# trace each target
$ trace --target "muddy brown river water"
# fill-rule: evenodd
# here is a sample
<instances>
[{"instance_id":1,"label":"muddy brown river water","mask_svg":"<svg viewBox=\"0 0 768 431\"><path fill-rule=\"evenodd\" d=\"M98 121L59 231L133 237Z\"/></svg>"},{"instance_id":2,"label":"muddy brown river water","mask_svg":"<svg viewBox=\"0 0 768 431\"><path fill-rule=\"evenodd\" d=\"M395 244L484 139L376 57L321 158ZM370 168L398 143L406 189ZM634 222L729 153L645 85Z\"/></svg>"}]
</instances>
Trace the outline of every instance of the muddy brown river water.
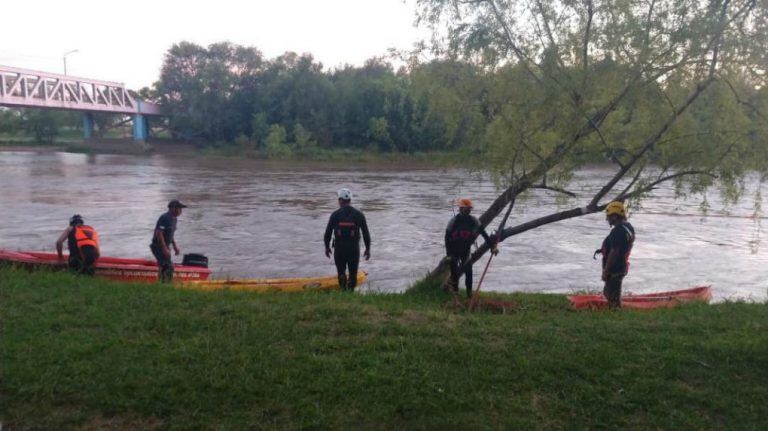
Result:
<instances>
[{"instance_id":1,"label":"muddy brown river water","mask_svg":"<svg viewBox=\"0 0 768 431\"><path fill-rule=\"evenodd\" d=\"M330 212L336 208L335 189L348 186L355 194L353 205L366 213L373 240L372 259L360 265L370 276L362 291L399 292L425 273L443 256L443 231L453 213L452 202L458 197L471 197L479 214L495 197L496 187L484 176L453 169L392 164L287 163L161 155L147 156L91 155L58 152L0 151L0 248L23 250L54 250L54 242L72 214L79 213L100 232L103 255L152 258L148 248L154 224L170 199L178 198L189 205L179 219L177 242L183 251L207 254L215 277L290 277L334 274L335 268L323 255L322 235ZM630 220L638 234L630 274L625 281L626 291L641 292L676 289L698 284L712 284L715 298L765 300L768 289L766 262L768 255L763 239L762 218L754 218L751 198L724 208L715 191L707 196L712 209L708 217L699 214L700 197L675 201L672 189L664 188L632 213ZM506 240L487 277L483 289L500 291L565 292L601 289L599 263L591 258L609 229L601 213L552 224ZM586 198L573 200L560 208L552 192L536 191L518 205L508 222L508 227L555 210L585 205ZM584 197L611 174L610 167L593 167L579 172L571 188ZM475 268L478 275L485 259Z\"/></svg>"}]
</instances>

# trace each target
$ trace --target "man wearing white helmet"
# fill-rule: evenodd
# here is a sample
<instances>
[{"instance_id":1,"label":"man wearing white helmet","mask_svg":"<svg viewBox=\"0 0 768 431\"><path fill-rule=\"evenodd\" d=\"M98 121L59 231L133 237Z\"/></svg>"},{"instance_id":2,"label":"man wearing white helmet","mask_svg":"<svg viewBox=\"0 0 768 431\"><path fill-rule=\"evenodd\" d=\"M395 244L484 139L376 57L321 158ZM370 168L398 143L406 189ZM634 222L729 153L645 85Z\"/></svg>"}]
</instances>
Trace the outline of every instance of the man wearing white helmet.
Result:
<instances>
[{"instance_id":1,"label":"man wearing white helmet","mask_svg":"<svg viewBox=\"0 0 768 431\"><path fill-rule=\"evenodd\" d=\"M370 260L370 236L365 217L363 213L351 206L352 194L350 190L344 187L337 192L339 208L331 214L324 234L325 254L329 259L331 255L331 239L333 235L333 253L337 271L340 288L344 291L353 291L357 282L357 276L360 254L360 244L361 231L365 247L364 256L366 260ZM345 275L348 269L349 276Z\"/></svg>"}]
</instances>

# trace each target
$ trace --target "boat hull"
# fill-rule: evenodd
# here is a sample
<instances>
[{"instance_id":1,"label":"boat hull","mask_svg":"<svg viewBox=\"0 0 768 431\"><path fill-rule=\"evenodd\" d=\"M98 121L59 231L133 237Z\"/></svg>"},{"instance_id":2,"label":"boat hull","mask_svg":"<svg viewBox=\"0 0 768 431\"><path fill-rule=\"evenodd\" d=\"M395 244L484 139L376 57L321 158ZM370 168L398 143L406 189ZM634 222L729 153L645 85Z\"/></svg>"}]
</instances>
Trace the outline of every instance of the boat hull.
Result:
<instances>
[{"instance_id":1,"label":"boat hull","mask_svg":"<svg viewBox=\"0 0 768 431\"><path fill-rule=\"evenodd\" d=\"M711 286L697 286L688 289L647 294L631 295L622 296L621 301L622 308L639 309L670 308L686 303L695 302L699 302L708 303L711 299ZM573 309L602 309L608 307L607 300L601 295L571 295L566 297Z\"/></svg>"},{"instance_id":2,"label":"boat hull","mask_svg":"<svg viewBox=\"0 0 768 431\"><path fill-rule=\"evenodd\" d=\"M300 278L260 279L218 280L194 281L181 283L180 287L185 288L206 291L228 290L254 292L259 293L282 292L327 291L338 291L339 288L337 276L333 276ZM362 271L358 271L357 280L359 286L365 281L366 273Z\"/></svg>"},{"instance_id":3,"label":"boat hull","mask_svg":"<svg viewBox=\"0 0 768 431\"><path fill-rule=\"evenodd\" d=\"M146 282L156 282L158 278L158 268L156 262L151 260L121 258L104 256L99 258L94 267L94 276L123 281ZM67 269L67 254L63 259L59 259L57 254L31 251L12 251L0 249L0 263L8 263L30 268ZM206 280L210 275L211 271L207 268L179 265L174 265L174 279L183 282L198 280Z\"/></svg>"}]
</instances>

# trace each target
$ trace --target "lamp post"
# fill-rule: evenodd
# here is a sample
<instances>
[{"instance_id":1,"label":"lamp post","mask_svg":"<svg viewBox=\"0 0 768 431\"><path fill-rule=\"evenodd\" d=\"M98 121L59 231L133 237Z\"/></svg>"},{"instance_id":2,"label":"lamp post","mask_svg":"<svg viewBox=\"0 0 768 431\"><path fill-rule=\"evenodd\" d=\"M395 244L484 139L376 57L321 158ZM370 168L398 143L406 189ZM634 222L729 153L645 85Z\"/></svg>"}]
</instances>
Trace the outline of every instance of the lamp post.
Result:
<instances>
[{"instance_id":1,"label":"lamp post","mask_svg":"<svg viewBox=\"0 0 768 431\"><path fill-rule=\"evenodd\" d=\"M78 51L78 49L74 49L63 54L63 58L64 74L66 77L67 73L67 69L66 56L70 54L77 53Z\"/></svg>"}]
</instances>

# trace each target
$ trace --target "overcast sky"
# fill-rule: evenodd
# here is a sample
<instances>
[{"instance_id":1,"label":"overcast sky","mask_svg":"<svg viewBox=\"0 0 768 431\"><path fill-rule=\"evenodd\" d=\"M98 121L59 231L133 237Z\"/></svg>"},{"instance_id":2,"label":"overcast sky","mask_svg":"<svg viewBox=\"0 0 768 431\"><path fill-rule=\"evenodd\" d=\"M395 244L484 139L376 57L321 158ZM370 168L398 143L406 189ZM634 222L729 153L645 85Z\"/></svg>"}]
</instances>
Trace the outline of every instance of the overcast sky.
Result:
<instances>
[{"instance_id":1,"label":"overcast sky","mask_svg":"<svg viewBox=\"0 0 768 431\"><path fill-rule=\"evenodd\" d=\"M175 0L133 0L124 2L87 0L27 0L22 1L2 1L0 12L0 64L59 73L63 72L63 54L71 50L79 50L67 56L67 72L71 75L126 83L131 90L150 85L158 78L164 54L173 43L185 40L204 45L222 41L257 47L270 59L286 51L309 52L328 69L345 63L360 65L370 57L385 54L388 48L408 49L427 33L414 28L415 0L218 0L203 3Z\"/></svg>"}]
</instances>

